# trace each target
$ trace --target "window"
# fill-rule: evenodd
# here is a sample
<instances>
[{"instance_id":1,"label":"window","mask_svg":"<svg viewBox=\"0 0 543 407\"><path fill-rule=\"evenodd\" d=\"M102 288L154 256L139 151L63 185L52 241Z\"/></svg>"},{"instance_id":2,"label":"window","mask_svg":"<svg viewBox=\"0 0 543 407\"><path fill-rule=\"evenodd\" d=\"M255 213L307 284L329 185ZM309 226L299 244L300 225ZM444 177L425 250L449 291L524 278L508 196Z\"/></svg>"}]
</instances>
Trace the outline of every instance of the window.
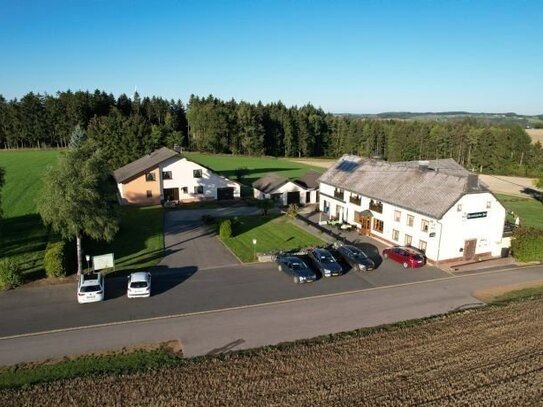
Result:
<instances>
[{"instance_id":1,"label":"window","mask_svg":"<svg viewBox=\"0 0 543 407\"><path fill-rule=\"evenodd\" d=\"M145 178L147 182L151 182L156 180L156 176L155 173L146 173L145 176Z\"/></svg>"},{"instance_id":2,"label":"window","mask_svg":"<svg viewBox=\"0 0 543 407\"><path fill-rule=\"evenodd\" d=\"M426 252L427 246L427 242L422 240L420 240L419 243L419 249L424 253Z\"/></svg>"},{"instance_id":3,"label":"window","mask_svg":"<svg viewBox=\"0 0 543 407\"><path fill-rule=\"evenodd\" d=\"M152 196L152 192L151 190L147 190L146 193L147 198L151 198L153 195Z\"/></svg>"},{"instance_id":4,"label":"window","mask_svg":"<svg viewBox=\"0 0 543 407\"><path fill-rule=\"evenodd\" d=\"M413 227L414 223L414 216L411 215L407 215L407 226L412 227Z\"/></svg>"},{"instance_id":5,"label":"window","mask_svg":"<svg viewBox=\"0 0 543 407\"><path fill-rule=\"evenodd\" d=\"M399 241L399 237L400 233L398 230L393 230L392 233L392 239L396 241Z\"/></svg>"},{"instance_id":6,"label":"window","mask_svg":"<svg viewBox=\"0 0 543 407\"><path fill-rule=\"evenodd\" d=\"M183 194L188 194L188 187L182 187L181 189Z\"/></svg>"},{"instance_id":7,"label":"window","mask_svg":"<svg viewBox=\"0 0 543 407\"><path fill-rule=\"evenodd\" d=\"M377 231L381 233L382 233L384 228L384 224L383 221L374 218L373 221L373 230Z\"/></svg>"},{"instance_id":8,"label":"window","mask_svg":"<svg viewBox=\"0 0 543 407\"><path fill-rule=\"evenodd\" d=\"M202 176L202 170L200 169L196 169L198 170L193 170L193 177L196 178L201 178Z\"/></svg>"},{"instance_id":9,"label":"window","mask_svg":"<svg viewBox=\"0 0 543 407\"><path fill-rule=\"evenodd\" d=\"M194 194L203 194L204 190L203 191L203 186L195 186L194 189Z\"/></svg>"},{"instance_id":10,"label":"window","mask_svg":"<svg viewBox=\"0 0 543 407\"><path fill-rule=\"evenodd\" d=\"M458 204L457 207L457 212L461 212L462 210L462 204Z\"/></svg>"},{"instance_id":11,"label":"window","mask_svg":"<svg viewBox=\"0 0 543 407\"><path fill-rule=\"evenodd\" d=\"M397 210L395 210L394 213L394 221L396 222L400 222L401 216L401 211Z\"/></svg>"},{"instance_id":12,"label":"window","mask_svg":"<svg viewBox=\"0 0 543 407\"><path fill-rule=\"evenodd\" d=\"M334 193L334 197L341 200L344 200L344 192L343 190L339 188L335 188Z\"/></svg>"},{"instance_id":13,"label":"window","mask_svg":"<svg viewBox=\"0 0 543 407\"><path fill-rule=\"evenodd\" d=\"M429 222L427 220L423 219L421 221L421 231L426 232L428 232L429 228Z\"/></svg>"},{"instance_id":14,"label":"window","mask_svg":"<svg viewBox=\"0 0 543 407\"><path fill-rule=\"evenodd\" d=\"M410 235L405 234L404 241L404 245L407 246L411 246L412 242L412 236Z\"/></svg>"},{"instance_id":15,"label":"window","mask_svg":"<svg viewBox=\"0 0 543 407\"><path fill-rule=\"evenodd\" d=\"M486 206L487 209L490 209L491 207L491 201L487 201Z\"/></svg>"},{"instance_id":16,"label":"window","mask_svg":"<svg viewBox=\"0 0 543 407\"><path fill-rule=\"evenodd\" d=\"M172 178L172 172L170 171L166 171L162 172L163 179L166 180L171 180Z\"/></svg>"},{"instance_id":17,"label":"window","mask_svg":"<svg viewBox=\"0 0 543 407\"><path fill-rule=\"evenodd\" d=\"M382 209L383 209L382 203L378 201L370 200L369 209L378 213L382 213Z\"/></svg>"},{"instance_id":18,"label":"window","mask_svg":"<svg viewBox=\"0 0 543 407\"><path fill-rule=\"evenodd\" d=\"M351 194L350 197L350 203L352 203L356 205L360 205L361 203L361 198L360 196L355 194Z\"/></svg>"}]
</instances>

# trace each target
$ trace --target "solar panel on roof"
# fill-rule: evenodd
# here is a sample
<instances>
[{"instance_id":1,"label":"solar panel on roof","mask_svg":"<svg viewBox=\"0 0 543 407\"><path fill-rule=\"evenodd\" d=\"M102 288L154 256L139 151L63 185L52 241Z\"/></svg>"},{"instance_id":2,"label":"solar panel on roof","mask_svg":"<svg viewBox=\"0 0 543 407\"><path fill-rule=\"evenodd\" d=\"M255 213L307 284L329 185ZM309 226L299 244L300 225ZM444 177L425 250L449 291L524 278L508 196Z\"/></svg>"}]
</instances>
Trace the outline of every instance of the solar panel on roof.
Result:
<instances>
[{"instance_id":1,"label":"solar panel on roof","mask_svg":"<svg viewBox=\"0 0 543 407\"><path fill-rule=\"evenodd\" d=\"M358 163L353 161L344 160L343 162L342 160L336 168L341 171L347 172L351 172L356 168L358 167Z\"/></svg>"}]
</instances>

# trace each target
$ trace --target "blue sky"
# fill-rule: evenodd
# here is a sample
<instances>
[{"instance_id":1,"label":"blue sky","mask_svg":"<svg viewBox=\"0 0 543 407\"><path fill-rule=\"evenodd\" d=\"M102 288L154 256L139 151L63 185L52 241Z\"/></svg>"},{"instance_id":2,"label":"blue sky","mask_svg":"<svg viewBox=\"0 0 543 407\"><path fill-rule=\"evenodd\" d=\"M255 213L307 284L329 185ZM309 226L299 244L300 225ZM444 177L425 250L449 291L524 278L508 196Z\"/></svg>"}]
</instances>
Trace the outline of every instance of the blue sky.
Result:
<instances>
[{"instance_id":1,"label":"blue sky","mask_svg":"<svg viewBox=\"0 0 543 407\"><path fill-rule=\"evenodd\" d=\"M58 90L101 89L116 94L132 94L136 85L140 94L187 100L191 94L267 102L281 100L288 105L311 103L331 112L374 113L386 111L432 111L459 110L543 114L543 1L415 1L330 1L263 1L130 1L126 0L0 1L0 94L7 98L20 97L29 91L54 93Z\"/></svg>"}]
</instances>

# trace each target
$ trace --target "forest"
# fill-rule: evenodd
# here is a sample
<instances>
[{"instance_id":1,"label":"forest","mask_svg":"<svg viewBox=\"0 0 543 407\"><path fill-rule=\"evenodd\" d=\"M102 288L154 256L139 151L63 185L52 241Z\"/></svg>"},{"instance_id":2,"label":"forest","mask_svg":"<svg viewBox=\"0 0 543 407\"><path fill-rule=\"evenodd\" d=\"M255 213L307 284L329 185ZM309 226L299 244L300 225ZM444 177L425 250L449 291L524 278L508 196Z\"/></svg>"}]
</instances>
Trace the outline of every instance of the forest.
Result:
<instances>
[{"instance_id":1,"label":"forest","mask_svg":"<svg viewBox=\"0 0 543 407\"><path fill-rule=\"evenodd\" d=\"M210 95L206 97L191 96L186 106L179 100L169 100L158 97L141 97L136 92L131 98L124 94L117 97L103 91L60 91L55 95L28 93L20 99L7 100L0 95L0 149L67 147L74 130L78 127L105 152L112 170L162 146L179 146L193 151L242 155L288 157L338 157L345 153L366 156L378 156L389 161L452 158L470 170L486 173L540 177L543 173L543 150L540 143L533 144L522 127L512 124L495 124L468 118L445 120L411 120L371 118L332 114L310 105L288 107L280 102L265 104L232 100L224 101Z\"/></svg>"}]
</instances>

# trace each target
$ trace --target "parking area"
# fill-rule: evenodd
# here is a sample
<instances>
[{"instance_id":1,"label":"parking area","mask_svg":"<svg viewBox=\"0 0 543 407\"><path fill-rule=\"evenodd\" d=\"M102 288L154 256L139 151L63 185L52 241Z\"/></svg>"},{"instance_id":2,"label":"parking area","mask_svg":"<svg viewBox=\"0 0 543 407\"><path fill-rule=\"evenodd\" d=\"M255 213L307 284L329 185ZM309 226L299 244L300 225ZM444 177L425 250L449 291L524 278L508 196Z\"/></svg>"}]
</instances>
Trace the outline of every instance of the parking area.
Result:
<instances>
[{"instance_id":1,"label":"parking area","mask_svg":"<svg viewBox=\"0 0 543 407\"><path fill-rule=\"evenodd\" d=\"M26 287L0 294L1 337L25 333L170 315L213 310L329 294L337 294L345 292L451 277L448 273L431 266L414 269L404 269L401 264L380 258L380 248L372 241L356 241L356 245L365 250L377 265L377 269L369 272L352 271L344 262L344 275L321 279L309 284L296 284L273 263L240 264L216 237L214 231L203 224L201 211L193 210L167 211L165 218L165 245L166 255L161 263L152 270L152 297L145 299L126 299L127 276L108 276L105 281L105 301L82 305L77 303L75 283L42 287ZM222 208L219 216L259 215L259 211L254 208Z\"/></svg>"}]
</instances>

